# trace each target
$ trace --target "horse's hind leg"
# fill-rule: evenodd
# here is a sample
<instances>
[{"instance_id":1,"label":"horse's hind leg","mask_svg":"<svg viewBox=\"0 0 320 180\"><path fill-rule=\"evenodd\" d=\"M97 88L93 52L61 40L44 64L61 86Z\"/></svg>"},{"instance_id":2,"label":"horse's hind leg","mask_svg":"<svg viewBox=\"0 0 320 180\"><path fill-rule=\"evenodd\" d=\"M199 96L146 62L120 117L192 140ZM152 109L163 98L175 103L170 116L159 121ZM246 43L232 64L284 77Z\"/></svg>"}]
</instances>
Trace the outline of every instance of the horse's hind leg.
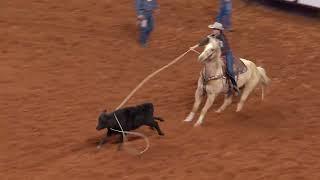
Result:
<instances>
[{"instance_id":1,"label":"horse's hind leg","mask_svg":"<svg viewBox=\"0 0 320 180\"><path fill-rule=\"evenodd\" d=\"M225 108L231 104L232 102L232 97L234 96L230 95L225 95L224 101L220 108L215 112L220 113L225 110Z\"/></svg>"},{"instance_id":2,"label":"horse's hind leg","mask_svg":"<svg viewBox=\"0 0 320 180\"><path fill-rule=\"evenodd\" d=\"M239 103L238 102L236 112L240 112L242 110L244 103L247 99L249 95L252 91L257 85L258 84L258 80L252 80L254 81L247 83L249 84L246 84L241 95Z\"/></svg>"},{"instance_id":3,"label":"horse's hind leg","mask_svg":"<svg viewBox=\"0 0 320 180\"><path fill-rule=\"evenodd\" d=\"M203 108L201 112L200 116L198 120L194 126L198 126L202 124L205 116L208 110L209 110L213 103L215 99L216 95L217 94L211 93L207 93L207 99L206 103Z\"/></svg>"},{"instance_id":4,"label":"horse's hind leg","mask_svg":"<svg viewBox=\"0 0 320 180\"><path fill-rule=\"evenodd\" d=\"M198 86L198 87L195 93L195 100L192 110L184 121L189 122L191 122L193 119L195 115L198 110L203 98L204 93L202 88Z\"/></svg>"}]
</instances>

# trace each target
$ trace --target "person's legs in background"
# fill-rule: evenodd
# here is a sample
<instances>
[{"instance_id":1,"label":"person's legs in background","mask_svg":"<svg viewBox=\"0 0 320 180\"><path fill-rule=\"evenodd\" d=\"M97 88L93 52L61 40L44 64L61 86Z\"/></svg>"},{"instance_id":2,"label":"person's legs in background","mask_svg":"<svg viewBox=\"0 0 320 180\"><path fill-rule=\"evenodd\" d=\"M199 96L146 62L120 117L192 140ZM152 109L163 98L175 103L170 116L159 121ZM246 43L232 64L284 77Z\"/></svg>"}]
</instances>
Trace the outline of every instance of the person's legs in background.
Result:
<instances>
[{"instance_id":1,"label":"person's legs in background","mask_svg":"<svg viewBox=\"0 0 320 180\"><path fill-rule=\"evenodd\" d=\"M152 31L153 31L154 25L154 20L152 16L152 14L145 14L145 19L143 20L142 21L140 25L140 42L143 47L146 47L147 46L147 42Z\"/></svg>"},{"instance_id":2,"label":"person's legs in background","mask_svg":"<svg viewBox=\"0 0 320 180\"><path fill-rule=\"evenodd\" d=\"M231 20L232 10L232 6L231 2L227 3L226 2L224 9L223 25L226 30L230 31L232 30L231 25Z\"/></svg>"},{"instance_id":3,"label":"person's legs in background","mask_svg":"<svg viewBox=\"0 0 320 180\"><path fill-rule=\"evenodd\" d=\"M147 28L148 26L147 33L147 37L148 35L147 39L149 39L150 33L153 31L154 27L154 19L152 15L153 14L149 15L147 21L148 19Z\"/></svg>"},{"instance_id":4,"label":"person's legs in background","mask_svg":"<svg viewBox=\"0 0 320 180\"><path fill-rule=\"evenodd\" d=\"M140 25L140 37L139 41L142 46L145 47L146 46L147 36L147 28L146 27L142 27L142 25Z\"/></svg>"},{"instance_id":5,"label":"person's legs in background","mask_svg":"<svg viewBox=\"0 0 320 180\"><path fill-rule=\"evenodd\" d=\"M224 2L223 0L219 2L222 4L220 4L220 8L218 14L216 18L216 22L217 22L221 23L226 30L230 31L232 30L231 25L231 19L232 9L232 5L231 1L229 2Z\"/></svg>"},{"instance_id":6,"label":"person's legs in background","mask_svg":"<svg viewBox=\"0 0 320 180\"><path fill-rule=\"evenodd\" d=\"M216 22L218 22L222 24L223 24L223 19L225 11L224 13L224 11L225 7L224 9L223 5L220 5L220 8L218 14L216 18Z\"/></svg>"}]
</instances>

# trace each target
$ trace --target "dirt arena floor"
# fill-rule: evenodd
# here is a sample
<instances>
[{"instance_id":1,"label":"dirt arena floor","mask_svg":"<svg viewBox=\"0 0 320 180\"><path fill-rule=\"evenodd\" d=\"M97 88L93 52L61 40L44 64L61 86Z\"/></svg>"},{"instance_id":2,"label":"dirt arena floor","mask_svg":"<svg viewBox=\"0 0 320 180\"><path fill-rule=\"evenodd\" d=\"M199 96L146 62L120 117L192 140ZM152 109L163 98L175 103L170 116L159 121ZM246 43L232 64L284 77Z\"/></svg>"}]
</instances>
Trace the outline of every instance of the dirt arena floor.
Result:
<instances>
[{"instance_id":1,"label":"dirt arena floor","mask_svg":"<svg viewBox=\"0 0 320 180\"><path fill-rule=\"evenodd\" d=\"M139 158L124 151L117 151L117 143L107 144L98 152L95 146L104 133L95 131L98 115L105 108L111 111L116 108L134 87L149 74L176 58L210 31L206 26L213 21L217 11L217 1L199 0L158 0L161 7L160 14L156 15L156 26L148 49L142 49L137 44L137 30L135 23L134 0L115 1L107 0L54 0L12 0L0 2L0 133L1 137L0 172L0 180L25 180L90 179L185 180L201 179L234 180L320 180L320 83L318 74L320 67L320 18L308 16L307 10L295 9L285 9L254 3L247 5L239 0L234 2L233 23L235 31L227 34L236 55L248 59L265 68L272 81L267 93L265 101L261 102L260 98L261 92L259 88L251 94L241 113L235 113L236 101L222 114L217 114L213 111L223 102L221 96L210 110L202 127L193 128L193 124L182 122L192 107L196 83L201 66L196 60L197 54L189 53L182 61L150 80L126 105L133 105L148 101L155 103L156 114L165 118L166 122L160 124L167 136L161 137L147 128L136 130L148 136L151 143L150 149ZM131 138L131 147L143 147L144 143L142 139Z\"/></svg>"}]
</instances>

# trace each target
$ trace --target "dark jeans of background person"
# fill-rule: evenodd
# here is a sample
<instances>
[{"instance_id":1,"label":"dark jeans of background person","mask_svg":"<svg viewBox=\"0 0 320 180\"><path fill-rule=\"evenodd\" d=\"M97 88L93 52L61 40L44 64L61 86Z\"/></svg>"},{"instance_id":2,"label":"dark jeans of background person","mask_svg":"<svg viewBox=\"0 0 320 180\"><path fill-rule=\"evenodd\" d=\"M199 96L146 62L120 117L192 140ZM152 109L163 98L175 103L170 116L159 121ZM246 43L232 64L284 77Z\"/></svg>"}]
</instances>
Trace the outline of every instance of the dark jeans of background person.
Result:
<instances>
[{"instance_id":1,"label":"dark jeans of background person","mask_svg":"<svg viewBox=\"0 0 320 180\"><path fill-rule=\"evenodd\" d=\"M218 16L216 17L216 21L222 24L226 28L224 29L230 30L231 28L231 19L232 5L231 1L229 2L224 2L223 0L219 2L222 4L220 4L220 8Z\"/></svg>"},{"instance_id":2,"label":"dark jeans of background person","mask_svg":"<svg viewBox=\"0 0 320 180\"><path fill-rule=\"evenodd\" d=\"M145 27L140 26L140 41L141 45L146 46L146 44L150 36L150 34L153 30L154 26L154 19L152 13L145 13L144 15L146 21L147 19L147 26Z\"/></svg>"}]
</instances>

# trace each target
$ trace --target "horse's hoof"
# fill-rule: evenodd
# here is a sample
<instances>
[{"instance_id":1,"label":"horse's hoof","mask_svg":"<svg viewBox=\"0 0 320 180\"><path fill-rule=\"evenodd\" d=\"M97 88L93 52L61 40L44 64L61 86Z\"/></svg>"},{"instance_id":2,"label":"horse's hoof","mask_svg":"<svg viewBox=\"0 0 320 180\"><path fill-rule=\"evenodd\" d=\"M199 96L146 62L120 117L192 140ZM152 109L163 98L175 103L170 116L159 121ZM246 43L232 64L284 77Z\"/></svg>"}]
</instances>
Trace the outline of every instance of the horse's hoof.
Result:
<instances>
[{"instance_id":1,"label":"horse's hoof","mask_svg":"<svg viewBox=\"0 0 320 180\"><path fill-rule=\"evenodd\" d=\"M184 121L185 122L191 122L193 119L195 114L191 112L186 118Z\"/></svg>"},{"instance_id":2,"label":"horse's hoof","mask_svg":"<svg viewBox=\"0 0 320 180\"><path fill-rule=\"evenodd\" d=\"M214 112L218 113L221 113L223 111L219 109Z\"/></svg>"},{"instance_id":3,"label":"horse's hoof","mask_svg":"<svg viewBox=\"0 0 320 180\"><path fill-rule=\"evenodd\" d=\"M240 112L242 108L243 107L239 104L238 103L236 110L236 112Z\"/></svg>"},{"instance_id":4,"label":"horse's hoof","mask_svg":"<svg viewBox=\"0 0 320 180\"><path fill-rule=\"evenodd\" d=\"M102 148L101 147L99 144L97 147L98 150Z\"/></svg>"},{"instance_id":5,"label":"horse's hoof","mask_svg":"<svg viewBox=\"0 0 320 180\"><path fill-rule=\"evenodd\" d=\"M184 122L191 122L193 120L191 119L185 119Z\"/></svg>"},{"instance_id":6,"label":"horse's hoof","mask_svg":"<svg viewBox=\"0 0 320 180\"><path fill-rule=\"evenodd\" d=\"M194 124L194 127L198 127L203 123L196 122L198 123Z\"/></svg>"}]
</instances>

